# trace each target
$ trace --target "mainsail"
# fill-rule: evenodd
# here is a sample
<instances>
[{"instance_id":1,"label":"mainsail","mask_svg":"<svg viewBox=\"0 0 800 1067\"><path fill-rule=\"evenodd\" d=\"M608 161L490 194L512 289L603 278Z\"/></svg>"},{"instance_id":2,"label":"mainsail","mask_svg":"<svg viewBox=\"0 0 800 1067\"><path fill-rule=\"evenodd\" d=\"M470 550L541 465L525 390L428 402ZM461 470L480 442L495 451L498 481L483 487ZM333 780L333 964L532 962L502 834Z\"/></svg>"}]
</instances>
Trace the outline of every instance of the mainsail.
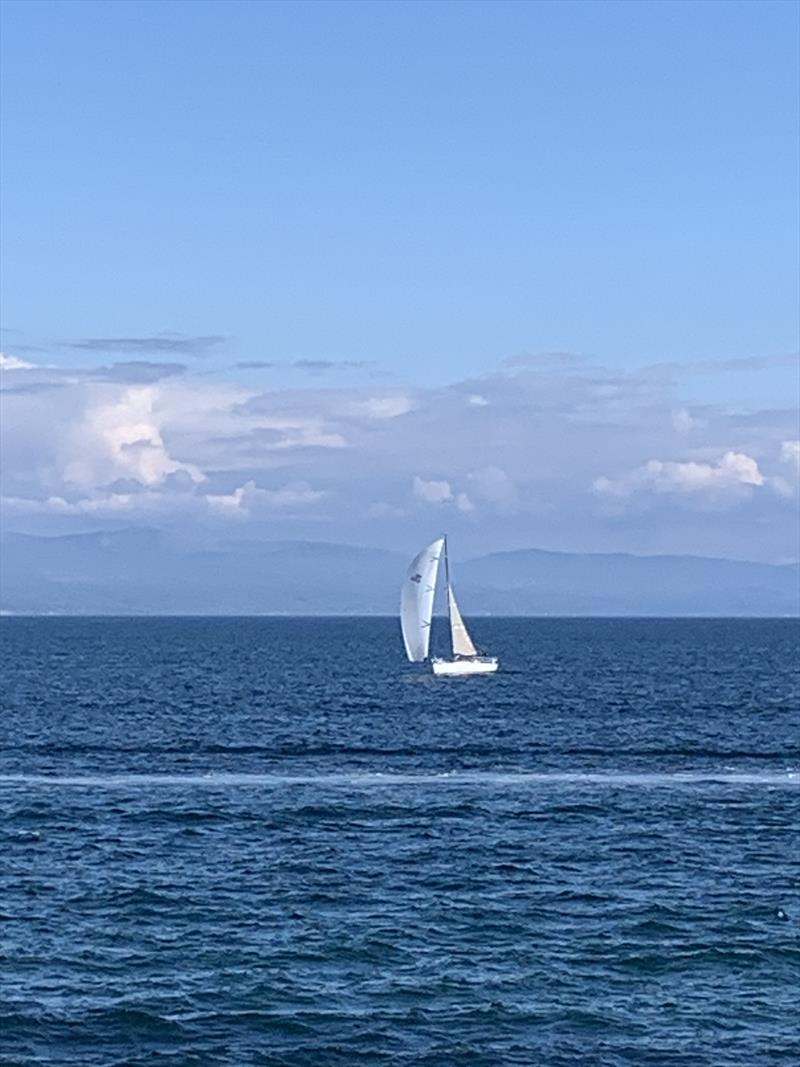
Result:
<instances>
[{"instance_id":1,"label":"mainsail","mask_svg":"<svg viewBox=\"0 0 800 1067\"><path fill-rule=\"evenodd\" d=\"M457 604L452 586L448 583L448 602L453 654L455 656L477 656L477 650L473 643L467 630Z\"/></svg>"},{"instance_id":2,"label":"mainsail","mask_svg":"<svg viewBox=\"0 0 800 1067\"><path fill-rule=\"evenodd\" d=\"M435 588L444 538L439 538L416 556L410 564L401 595L401 626L408 659L414 662L423 661L428 655Z\"/></svg>"}]
</instances>

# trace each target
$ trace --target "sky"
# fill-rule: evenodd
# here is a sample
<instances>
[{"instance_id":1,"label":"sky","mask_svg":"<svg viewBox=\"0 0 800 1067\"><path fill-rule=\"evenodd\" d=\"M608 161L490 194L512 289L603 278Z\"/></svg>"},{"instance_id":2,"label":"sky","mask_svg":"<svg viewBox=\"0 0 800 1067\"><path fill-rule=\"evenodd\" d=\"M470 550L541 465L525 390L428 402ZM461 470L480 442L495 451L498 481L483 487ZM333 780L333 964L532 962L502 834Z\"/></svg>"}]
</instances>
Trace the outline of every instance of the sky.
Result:
<instances>
[{"instance_id":1,"label":"sky","mask_svg":"<svg viewBox=\"0 0 800 1067\"><path fill-rule=\"evenodd\" d=\"M571 551L679 552L779 562L798 558L799 249L798 134L800 6L790 2L534 3L88 3L4 0L2 6L2 529L54 534L122 525L168 527L190 538L310 538L403 548L447 528L463 553L532 546Z\"/></svg>"}]
</instances>

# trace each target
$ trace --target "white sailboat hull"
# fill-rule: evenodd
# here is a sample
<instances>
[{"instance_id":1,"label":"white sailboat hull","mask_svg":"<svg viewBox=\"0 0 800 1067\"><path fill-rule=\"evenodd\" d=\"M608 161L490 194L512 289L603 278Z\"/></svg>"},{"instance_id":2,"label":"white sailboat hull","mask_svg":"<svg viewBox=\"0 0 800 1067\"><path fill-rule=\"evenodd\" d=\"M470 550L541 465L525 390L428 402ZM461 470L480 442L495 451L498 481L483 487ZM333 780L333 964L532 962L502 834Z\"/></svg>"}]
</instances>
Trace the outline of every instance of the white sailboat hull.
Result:
<instances>
[{"instance_id":1,"label":"white sailboat hull","mask_svg":"<svg viewBox=\"0 0 800 1067\"><path fill-rule=\"evenodd\" d=\"M487 674L496 672L499 666L497 657L479 656L472 658L460 658L449 660L438 658L432 658L432 665L433 673L437 675L458 675Z\"/></svg>"}]
</instances>

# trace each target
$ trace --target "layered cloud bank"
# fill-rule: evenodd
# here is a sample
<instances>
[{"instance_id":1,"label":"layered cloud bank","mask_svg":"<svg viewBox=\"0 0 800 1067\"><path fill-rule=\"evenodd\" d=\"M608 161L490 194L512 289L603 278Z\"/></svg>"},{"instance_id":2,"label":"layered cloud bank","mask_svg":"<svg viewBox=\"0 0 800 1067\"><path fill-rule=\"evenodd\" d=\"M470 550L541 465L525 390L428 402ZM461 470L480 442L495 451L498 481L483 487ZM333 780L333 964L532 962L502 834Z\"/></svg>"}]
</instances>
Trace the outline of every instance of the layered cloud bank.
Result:
<instances>
[{"instance_id":1,"label":"layered cloud bank","mask_svg":"<svg viewBox=\"0 0 800 1067\"><path fill-rule=\"evenodd\" d=\"M349 388L317 384L287 390L252 384L255 371L267 382L272 364L248 361L248 372L189 369L182 363L127 360L74 371L37 365L11 352L2 358L3 509L5 528L58 533L110 524L171 526L189 535L210 535L221 525L260 537L311 537L400 546L446 527L472 551L529 544L571 550L673 551L775 561L796 558L800 438L793 398L784 409L758 410L686 403L671 365L621 374L566 354L517 359L482 377L433 389L392 386ZM182 339L164 334L158 350L177 356L212 349L219 338ZM132 339L116 338L110 354L136 354ZM773 363L765 359L730 371L753 374ZM79 345L83 351L109 353L109 342Z\"/></svg>"}]
</instances>

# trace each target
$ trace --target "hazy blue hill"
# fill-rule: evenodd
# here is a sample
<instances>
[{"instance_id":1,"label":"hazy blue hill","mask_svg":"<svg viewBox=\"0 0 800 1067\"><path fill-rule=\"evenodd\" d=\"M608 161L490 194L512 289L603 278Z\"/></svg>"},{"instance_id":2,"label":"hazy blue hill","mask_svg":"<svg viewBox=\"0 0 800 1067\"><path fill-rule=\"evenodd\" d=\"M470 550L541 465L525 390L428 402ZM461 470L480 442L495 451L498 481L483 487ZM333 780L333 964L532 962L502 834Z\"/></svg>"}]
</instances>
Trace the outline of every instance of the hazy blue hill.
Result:
<instances>
[{"instance_id":1,"label":"hazy blue hill","mask_svg":"<svg viewBox=\"0 0 800 1067\"><path fill-rule=\"evenodd\" d=\"M637 556L626 554L570 554L531 549L492 554L466 562L459 569L459 586L486 611L515 613L638 614L797 614L800 600L800 572L797 566L783 566L686 556Z\"/></svg>"},{"instance_id":2,"label":"hazy blue hill","mask_svg":"<svg viewBox=\"0 0 800 1067\"><path fill-rule=\"evenodd\" d=\"M313 614L394 612L404 559L382 550L316 542L237 542L203 550L187 549L166 534L156 530L124 530L49 538L9 534L0 545L0 609L13 612L104 613L182 613L211 614L284 613Z\"/></svg>"},{"instance_id":3,"label":"hazy blue hill","mask_svg":"<svg viewBox=\"0 0 800 1067\"><path fill-rule=\"evenodd\" d=\"M232 547L187 555L190 571L196 575L208 574L206 585L197 581L195 595L207 598L205 611L230 613L267 612L310 614L363 613L387 613L395 610L398 586L403 564L401 557L382 550L316 542L238 542Z\"/></svg>"},{"instance_id":4,"label":"hazy blue hill","mask_svg":"<svg viewBox=\"0 0 800 1067\"><path fill-rule=\"evenodd\" d=\"M320 542L230 541L199 549L186 546L161 530L139 529L50 537L8 534L0 545L0 609L16 613L121 614L161 613L222 614L276 613L299 614L395 613L406 557L389 551ZM777 615L798 614L799 568L679 556L650 557L558 553L532 549L491 554L456 564L458 589L466 614L642 614Z\"/></svg>"}]
</instances>

